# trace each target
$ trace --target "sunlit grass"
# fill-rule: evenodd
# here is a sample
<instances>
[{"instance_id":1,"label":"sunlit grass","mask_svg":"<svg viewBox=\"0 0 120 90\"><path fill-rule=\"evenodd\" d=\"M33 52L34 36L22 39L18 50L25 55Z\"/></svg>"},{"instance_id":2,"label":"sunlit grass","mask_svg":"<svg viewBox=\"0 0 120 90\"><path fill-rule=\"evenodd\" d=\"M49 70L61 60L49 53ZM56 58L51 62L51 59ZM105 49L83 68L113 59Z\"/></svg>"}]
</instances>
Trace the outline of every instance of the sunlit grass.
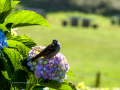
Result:
<instances>
[{"instance_id":1,"label":"sunlit grass","mask_svg":"<svg viewBox=\"0 0 120 90\"><path fill-rule=\"evenodd\" d=\"M84 81L86 85L93 86L95 85L95 77L97 72L99 71L103 74L112 78L114 78L119 79L118 81L109 79L107 79L103 76L102 75L101 82L101 86L104 87L111 87L116 86L116 87L120 85L119 83L120 78L120 69L119 71L120 63L120 34L119 36L120 31L120 27L116 25L114 26L110 25L110 18L101 16L99 15L94 15L81 13L75 12L65 12L67 13L61 12L57 12L59 13L48 13L47 19L48 21L52 26L52 27L37 26L33 26L21 28L18 29L18 35L22 35L25 34L34 40L37 44L38 45L47 45L51 43L54 38L55 40L55 38L59 40L62 46L61 45L61 50L60 52L64 54L66 57L70 65L70 68L76 76L77 77L74 77L68 76L68 80L72 81L73 83L77 85L78 83L79 82ZM94 18L93 19L92 23L96 23L100 26L98 27L100 28L94 29L92 27L86 28L80 27L82 26L75 27L71 27L69 22L68 26L64 27L62 26L62 22L60 21L65 20L70 21L69 16L78 16L90 18Z\"/></svg>"}]
</instances>

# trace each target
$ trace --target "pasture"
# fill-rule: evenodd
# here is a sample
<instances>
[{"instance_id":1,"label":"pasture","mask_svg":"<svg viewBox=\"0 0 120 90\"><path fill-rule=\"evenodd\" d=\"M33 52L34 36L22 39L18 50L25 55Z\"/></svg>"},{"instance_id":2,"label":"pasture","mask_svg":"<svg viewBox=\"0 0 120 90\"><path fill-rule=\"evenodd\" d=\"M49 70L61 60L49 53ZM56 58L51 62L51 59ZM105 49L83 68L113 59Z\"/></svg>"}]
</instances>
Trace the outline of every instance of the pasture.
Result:
<instances>
[{"instance_id":1,"label":"pasture","mask_svg":"<svg viewBox=\"0 0 120 90\"><path fill-rule=\"evenodd\" d=\"M79 82L83 82L88 86L95 86L96 73L101 71L101 81L100 86L103 87L116 87L120 86L120 26L116 25L112 26L110 23L110 17L104 17L100 15L87 14L78 12L74 12L66 12L48 13L47 16L47 20L52 27L38 26L32 26L19 28L17 31L18 35L21 35L25 34L36 42L38 46L42 46L47 45L51 43L54 38L58 39L62 46L61 47L60 53L63 53L66 57L69 63L70 67L71 71L72 70L76 77L70 76L68 76L68 80L75 84L76 85L76 87ZM71 27L69 23L68 26L62 26L62 20L66 20L69 22L69 15L76 16L80 16L88 18L93 18L93 19L92 23L96 23L100 26L96 29L94 29L91 27L87 28L83 28L79 22L79 26L75 27Z\"/></svg>"}]
</instances>

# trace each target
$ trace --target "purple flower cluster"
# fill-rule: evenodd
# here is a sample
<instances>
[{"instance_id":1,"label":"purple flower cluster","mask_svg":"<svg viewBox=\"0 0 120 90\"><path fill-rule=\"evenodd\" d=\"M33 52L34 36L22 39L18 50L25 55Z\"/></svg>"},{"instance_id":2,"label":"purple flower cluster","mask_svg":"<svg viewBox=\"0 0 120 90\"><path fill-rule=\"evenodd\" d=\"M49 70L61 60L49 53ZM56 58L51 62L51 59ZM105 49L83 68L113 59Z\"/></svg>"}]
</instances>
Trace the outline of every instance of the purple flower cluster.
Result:
<instances>
[{"instance_id":1,"label":"purple flower cluster","mask_svg":"<svg viewBox=\"0 0 120 90\"><path fill-rule=\"evenodd\" d=\"M37 46L33 48L32 49L29 53L28 58L29 56L27 65L30 66L30 70L33 71L34 71L35 77L38 78L43 77L45 79L53 80L57 81L62 82L66 79L67 75L65 74L67 73L69 69L69 65L64 55L60 53L56 54L52 59L41 57L42 58L37 58L39 59L35 61L37 62L30 62L29 59L33 57L44 49L46 47Z\"/></svg>"},{"instance_id":2,"label":"purple flower cluster","mask_svg":"<svg viewBox=\"0 0 120 90\"><path fill-rule=\"evenodd\" d=\"M0 29L0 50L4 47L2 46L8 47L7 42L7 40L3 31Z\"/></svg>"}]
</instances>

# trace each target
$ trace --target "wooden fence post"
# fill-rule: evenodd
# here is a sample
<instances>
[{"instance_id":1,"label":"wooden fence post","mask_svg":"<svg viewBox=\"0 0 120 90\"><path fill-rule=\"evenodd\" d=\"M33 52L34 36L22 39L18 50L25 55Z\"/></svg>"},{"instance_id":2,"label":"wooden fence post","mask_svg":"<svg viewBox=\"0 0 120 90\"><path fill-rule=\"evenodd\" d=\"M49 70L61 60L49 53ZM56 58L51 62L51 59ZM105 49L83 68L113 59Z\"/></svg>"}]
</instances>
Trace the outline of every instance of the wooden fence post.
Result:
<instances>
[{"instance_id":1,"label":"wooden fence post","mask_svg":"<svg viewBox=\"0 0 120 90\"><path fill-rule=\"evenodd\" d=\"M100 86L100 82L101 74L100 72L97 72L96 77L96 85L94 86L99 87Z\"/></svg>"}]
</instances>

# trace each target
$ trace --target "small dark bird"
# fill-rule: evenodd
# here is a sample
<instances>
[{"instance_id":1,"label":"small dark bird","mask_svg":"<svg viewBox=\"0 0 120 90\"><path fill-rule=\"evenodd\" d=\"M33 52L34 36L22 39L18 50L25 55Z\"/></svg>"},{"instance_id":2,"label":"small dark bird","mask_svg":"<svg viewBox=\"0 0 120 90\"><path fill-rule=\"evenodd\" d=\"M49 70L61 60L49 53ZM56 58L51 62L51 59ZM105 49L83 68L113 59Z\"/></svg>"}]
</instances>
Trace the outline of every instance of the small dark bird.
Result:
<instances>
[{"instance_id":1,"label":"small dark bird","mask_svg":"<svg viewBox=\"0 0 120 90\"><path fill-rule=\"evenodd\" d=\"M61 45L57 39L54 39L52 43L52 44L49 45L44 49L37 55L29 60L29 61L33 61L32 62L38 58L40 57L51 58L55 56L60 50L61 49Z\"/></svg>"}]
</instances>

